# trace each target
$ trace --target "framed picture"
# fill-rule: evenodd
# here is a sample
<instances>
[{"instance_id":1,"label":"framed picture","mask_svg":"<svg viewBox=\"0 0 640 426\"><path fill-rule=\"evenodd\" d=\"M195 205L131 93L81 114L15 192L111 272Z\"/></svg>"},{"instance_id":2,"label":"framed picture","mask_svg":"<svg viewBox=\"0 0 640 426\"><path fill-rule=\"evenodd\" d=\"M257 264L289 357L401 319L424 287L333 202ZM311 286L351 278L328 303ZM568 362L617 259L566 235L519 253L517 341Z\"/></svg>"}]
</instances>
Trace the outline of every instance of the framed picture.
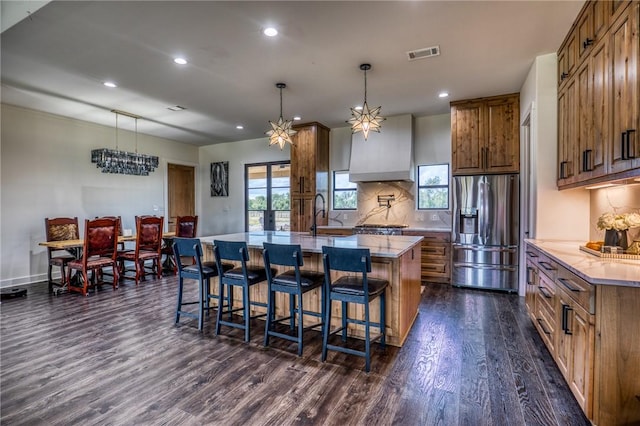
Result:
<instances>
[{"instance_id":1,"label":"framed picture","mask_svg":"<svg viewBox=\"0 0 640 426\"><path fill-rule=\"evenodd\" d=\"M224 162L217 162L211 163L210 169L211 183L210 181L211 189L211 197L224 196L229 196L228 176L229 166L229 161Z\"/></svg>"}]
</instances>

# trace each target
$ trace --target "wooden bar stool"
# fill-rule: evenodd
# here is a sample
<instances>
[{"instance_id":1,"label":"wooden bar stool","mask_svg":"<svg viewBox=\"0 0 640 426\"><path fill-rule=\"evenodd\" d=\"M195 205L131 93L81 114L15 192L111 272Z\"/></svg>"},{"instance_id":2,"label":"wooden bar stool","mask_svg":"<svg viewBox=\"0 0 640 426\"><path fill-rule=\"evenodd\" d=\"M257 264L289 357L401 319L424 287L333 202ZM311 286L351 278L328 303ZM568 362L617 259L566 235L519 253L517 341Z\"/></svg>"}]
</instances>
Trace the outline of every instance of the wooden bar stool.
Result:
<instances>
[{"instance_id":1,"label":"wooden bar stool","mask_svg":"<svg viewBox=\"0 0 640 426\"><path fill-rule=\"evenodd\" d=\"M370 347L372 341L379 340L381 348L385 346L385 289L390 284L387 280L368 277L368 273L371 272L371 258L369 249L352 249L323 246L323 261L325 273L325 293L326 297L325 318L322 353L322 362L326 360L328 349L354 355L365 357L365 371L370 372ZM342 332L342 340L347 341L347 327L349 323L364 325L365 329L365 351L360 351L342 346L328 344L329 336ZM331 303L334 299L342 303L342 326L336 330L331 331ZM348 318L348 303L355 303L364 305L365 321ZM370 321L369 303L380 296L380 321L376 323ZM349 275L340 277L332 282L331 277L331 270L357 273L361 276ZM380 328L380 334L371 340L370 326Z\"/></svg>"},{"instance_id":2,"label":"wooden bar stool","mask_svg":"<svg viewBox=\"0 0 640 426\"><path fill-rule=\"evenodd\" d=\"M250 316L250 309L251 305L256 306L267 307L267 304L258 302L251 302L250 297L250 287L266 280L267 278L265 268L261 267L251 267L247 265L249 258L246 242L235 242L214 240L214 253L217 265L219 270L224 270L222 264L223 260L239 262L240 266L223 272L219 277L219 290L218 294L223 298L225 285L229 289L228 300L228 306L221 306L217 311L216 336L220 333L221 326L223 325L244 330L244 339L246 343L250 340L250 320L256 318L265 316L267 314L262 314L254 316ZM243 288L243 307L233 309L233 289L236 285ZM242 324L232 321L232 314L239 311L243 311L244 320ZM228 314L228 320L223 320L223 313ZM271 273L275 276L275 269Z\"/></svg>"},{"instance_id":3,"label":"wooden bar stool","mask_svg":"<svg viewBox=\"0 0 640 426\"><path fill-rule=\"evenodd\" d=\"M324 274L319 272L300 270L303 265L303 257L300 245L291 245L263 243L264 250L263 255L268 285L268 296L267 317L265 328L264 346L269 346L269 337L274 336L298 343L298 356L302 356L303 348L303 332L305 328L303 324L303 315L310 315L320 318L321 322L310 326L305 329L322 326L324 317L324 293L321 299L321 312L305 311L303 307L303 294L319 287L323 290ZM286 293L290 295L290 317L276 319L275 292ZM290 320L290 329L294 329L296 312L298 316L298 325L297 336L293 336L272 330L273 323ZM280 265L294 268L277 275L271 275L271 265ZM295 301L297 297L298 304L296 309Z\"/></svg>"}]
</instances>

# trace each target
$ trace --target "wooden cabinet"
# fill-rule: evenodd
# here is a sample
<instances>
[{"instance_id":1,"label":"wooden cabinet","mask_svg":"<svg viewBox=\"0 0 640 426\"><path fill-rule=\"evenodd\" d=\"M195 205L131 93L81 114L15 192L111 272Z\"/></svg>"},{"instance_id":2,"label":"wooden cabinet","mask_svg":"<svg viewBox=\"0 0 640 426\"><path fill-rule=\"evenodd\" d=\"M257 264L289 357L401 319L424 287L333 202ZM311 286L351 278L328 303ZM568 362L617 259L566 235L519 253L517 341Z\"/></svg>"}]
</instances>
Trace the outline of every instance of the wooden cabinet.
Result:
<instances>
[{"instance_id":1,"label":"wooden cabinet","mask_svg":"<svg viewBox=\"0 0 640 426\"><path fill-rule=\"evenodd\" d=\"M639 89L639 34L639 16L640 4L635 2L614 22L611 28L611 73L613 96L611 111L612 115L612 137L610 147L611 163L611 173L619 172L640 167L640 131L639 104L640 100Z\"/></svg>"},{"instance_id":2,"label":"wooden cabinet","mask_svg":"<svg viewBox=\"0 0 640 426\"><path fill-rule=\"evenodd\" d=\"M292 138L291 157L291 230L299 232L309 231L313 223L314 211L314 199L316 194L322 194L325 200L325 210L328 210L329 139L329 129L318 123L310 123L292 127L298 132ZM317 225L326 225L328 221L328 214L323 219L321 214L317 216Z\"/></svg>"},{"instance_id":3,"label":"wooden cabinet","mask_svg":"<svg viewBox=\"0 0 640 426\"><path fill-rule=\"evenodd\" d=\"M591 1L586 3L558 53L559 90L558 95L558 188L563 189L627 177L639 174L634 169L640 168L640 118L638 73L639 69L639 50L638 23L639 5L638 1L630 2Z\"/></svg>"},{"instance_id":4,"label":"wooden cabinet","mask_svg":"<svg viewBox=\"0 0 640 426\"><path fill-rule=\"evenodd\" d=\"M419 236L423 237L421 248L421 281L434 282L450 283L451 279L451 273L450 269L451 261L451 236L449 232L439 232L419 231L403 230L402 235Z\"/></svg>"},{"instance_id":5,"label":"wooden cabinet","mask_svg":"<svg viewBox=\"0 0 640 426\"><path fill-rule=\"evenodd\" d=\"M326 228L322 228L317 230L317 235L334 236L346 236L353 235L353 228L349 227L328 227Z\"/></svg>"},{"instance_id":6,"label":"wooden cabinet","mask_svg":"<svg viewBox=\"0 0 640 426\"><path fill-rule=\"evenodd\" d=\"M452 162L452 174L457 175L496 173L519 173L519 94L507 95L451 102Z\"/></svg>"},{"instance_id":7,"label":"wooden cabinet","mask_svg":"<svg viewBox=\"0 0 640 426\"><path fill-rule=\"evenodd\" d=\"M640 316L637 311L640 306L640 287L625 287L610 285L592 285L569 270L542 251L528 243L526 248L528 273L527 287L525 300L528 311L534 325L552 355L576 399L589 419L594 423L602 426L640 423L640 334L630 330L640 330ZM536 272L529 272L529 266Z\"/></svg>"}]
</instances>

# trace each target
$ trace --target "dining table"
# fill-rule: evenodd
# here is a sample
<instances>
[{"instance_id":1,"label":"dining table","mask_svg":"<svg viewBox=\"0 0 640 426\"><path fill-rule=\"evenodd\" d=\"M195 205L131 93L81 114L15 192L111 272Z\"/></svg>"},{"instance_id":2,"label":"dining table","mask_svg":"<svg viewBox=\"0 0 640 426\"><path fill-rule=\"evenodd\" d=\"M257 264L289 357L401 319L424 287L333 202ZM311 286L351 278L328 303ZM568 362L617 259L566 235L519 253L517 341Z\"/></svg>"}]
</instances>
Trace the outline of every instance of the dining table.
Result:
<instances>
[{"instance_id":1,"label":"dining table","mask_svg":"<svg viewBox=\"0 0 640 426\"><path fill-rule=\"evenodd\" d=\"M80 259L82 256L82 251L84 243L84 239L69 239L71 240L48 241L40 242L38 246L41 246L58 250L65 250L75 257L73 258ZM122 236L118 236L118 243L135 242L137 237L133 235ZM170 244L171 239L175 238L175 232L167 232L162 235L165 244ZM67 284L63 282L63 285L54 290L54 295L67 290Z\"/></svg>"}]
</instances>

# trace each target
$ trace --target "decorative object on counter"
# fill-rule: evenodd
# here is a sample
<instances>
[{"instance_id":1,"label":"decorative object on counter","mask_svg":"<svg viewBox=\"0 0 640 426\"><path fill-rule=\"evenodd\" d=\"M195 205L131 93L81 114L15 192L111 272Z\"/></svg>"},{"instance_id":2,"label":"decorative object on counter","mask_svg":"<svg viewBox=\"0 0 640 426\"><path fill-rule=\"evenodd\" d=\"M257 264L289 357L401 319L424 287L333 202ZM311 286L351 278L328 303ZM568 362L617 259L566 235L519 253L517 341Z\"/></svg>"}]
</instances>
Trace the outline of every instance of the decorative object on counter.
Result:
<instances>
[{"instance_id":1,"label":"decorative object on counter","mask_svg":"<svg viewBox=\"0 0 640 426\"><path fill-rule=\"evenodd\" d=\"M604 259L617 259L636 260L640 261L640 253L633 253L628 249L624 251L616 247L603 247L604 252L592 249L586 246L580 246L579 249L584 252ZM633 244L637 244L640 245L640 241Z\"/></svg>"},{"instance_id":2,"label":"decorative object on counter","mask_svg":"<svg viewBox=\"0 0 640 426\"><path fill-rule=\"evenodd\" d=\"M384 207L391 208L391 202L396 200L395 199L395 195L393 194L389 194L391 195L379 195L377 196L378 204L380 207Z\"/></svg>"},{"instance_id":3,"label":"decorative object on counter","mask_svg":"<svg viewBox=\"0 0 640 426\"><path fill-rule=\"evenodd\" d=\"M368 137L369 131L380 132L381 122L386 119L380 115L381 105L371 110L367 103L367 87L366 72L371 69L371 64L360 64L360 68L364 73L364 102L361 110L357 110L356 108L351 108L352 117L346 122L352 126L352 135L358 132L362 132L366 141Z\"/></svg>"},{"instance_id":4,"label":"decorative object on counter","mask_svg":"<svg viewBox=\"0 0 640 426\"><path fill-rule=\"evenodd\" d=\"M640 255L640 240L636 240L631 244L627 250L627 253L630 254L636 255Z\"/></svg>"},{"instance_id":5,"label":"decorative object on counter","mask_svg":"<svg viewBox=\"0 0 640 426\"><path fill-rule=\"evenodd\" d=\"M293 121L291 120L284 120L282 110L282 89L286 88L286 83L276 83L276 87L280 90L280 115L278 121L276 122L269 121L272 128L264 134L269 135L270 145L278 144L281 150L283 149L286 143L293 144L291 137L297 133L292 127Z\"/></svg>"},{"instance_id":6,"label":"decorative object on counter","mask_svg":"<svg viewBox=\"0 0 640 426\"><path fill-rule=\"evenodd\" d=\"M91 153L91 162L96 164L99 169L104 173L126 174L131 175L147 176L158 167L158 157L144 154L139 154L137 147L137 124L139 116L126 112L115 109L111 111L116 115L115 150L105 148L92 150ZM135 153L118 150L118 115L124 115L135 119Z\"/></svg>"},{"instance_id":7,"label":"decorative object on counter","mask_svg":"<svg viewBox=\"0 0 640 426\"><path fill-rule=\"evenodd\" d=\"M628 243L627 230L631 228L640 227L640 214L636 213L630 213L616 214L608 212L601 215L598 220L597 225L598 229L605 230L604 246L613 246L620 247L623 249L627 249L629 245Z\"/></svg>"},{"instance_id":8,"label":"decorative object on counter","mask_svg":"<svg viewBox=\"0 0 640 426\"><path fill-rule=\"evenodd\" d=\"M228 160L223 162L217 162L211 163L210 167L211 195L212 197L225 196L225 197L229 195L229 185L228 181L229 169L229 164Z\"/></svg>"}]
</instances>

